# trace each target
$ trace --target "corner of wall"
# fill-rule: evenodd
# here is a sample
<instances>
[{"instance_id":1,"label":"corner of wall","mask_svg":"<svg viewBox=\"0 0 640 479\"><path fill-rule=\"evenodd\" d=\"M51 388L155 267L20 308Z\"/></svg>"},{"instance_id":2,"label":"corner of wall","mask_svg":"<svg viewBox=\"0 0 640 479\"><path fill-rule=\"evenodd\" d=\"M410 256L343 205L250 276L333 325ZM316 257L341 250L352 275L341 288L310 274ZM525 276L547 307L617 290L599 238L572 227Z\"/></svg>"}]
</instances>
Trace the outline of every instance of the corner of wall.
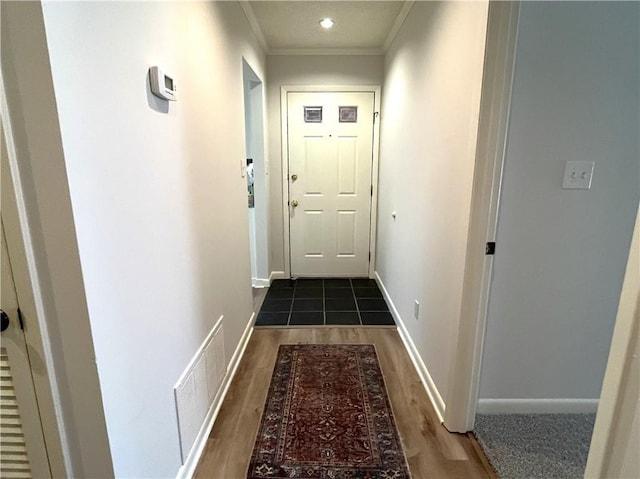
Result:
<instances>
[{"instance_id":1,"label":"corner of wall","mask_svg":"<svg viewBox=\"0 0 640 479\"><path fill-rule=\"evenodd\" d=\"M398 327L398 331L403 343L430 400L432 404L440 422L443 422L445 407L444 401L430 373L412 339L407 329L403 320L393 302L391 297L378 273L376 271L375 278L380 288Z\"/></svg>"}]
</instances>

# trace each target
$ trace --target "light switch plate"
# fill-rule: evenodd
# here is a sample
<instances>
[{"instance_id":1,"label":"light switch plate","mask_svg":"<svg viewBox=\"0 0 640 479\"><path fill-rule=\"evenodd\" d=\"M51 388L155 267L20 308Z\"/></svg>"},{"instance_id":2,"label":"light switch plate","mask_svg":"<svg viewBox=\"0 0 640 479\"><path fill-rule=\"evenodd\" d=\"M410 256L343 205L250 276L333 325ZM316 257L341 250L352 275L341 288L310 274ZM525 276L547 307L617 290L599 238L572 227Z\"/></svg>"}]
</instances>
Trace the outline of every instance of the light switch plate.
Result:
<instances>
[{"instance_id":1,"label":"light switch plate","mask_svg":"<svg viewBox=\"0 0 640 479\"><path fill-rule=\"evenodd\" d=\"M594 168L594 162L588 161L567 161L566 163L562 186L563 189L590 189L591 185Z\"/></svg>"}]
</instances>

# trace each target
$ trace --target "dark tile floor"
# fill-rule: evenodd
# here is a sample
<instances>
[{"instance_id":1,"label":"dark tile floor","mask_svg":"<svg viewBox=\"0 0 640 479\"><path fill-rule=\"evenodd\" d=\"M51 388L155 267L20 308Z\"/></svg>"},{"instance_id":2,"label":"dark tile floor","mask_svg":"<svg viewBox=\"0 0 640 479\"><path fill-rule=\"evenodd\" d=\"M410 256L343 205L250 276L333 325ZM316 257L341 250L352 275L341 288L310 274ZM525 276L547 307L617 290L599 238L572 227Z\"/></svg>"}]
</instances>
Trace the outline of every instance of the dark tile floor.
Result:
<instances>
[{"instance_id":1,"label":"dark tile floor","mask_svg":"<svg viewBox=\"0 0 640 479\"><path fill-rule=\"evenodd\" d=\"M271 285L258 315L255 326L345 325L388 326L396 325L382 294L374 280L357 278L347 279L315 279L275 280Z\"/></svg>"}]
</instances>

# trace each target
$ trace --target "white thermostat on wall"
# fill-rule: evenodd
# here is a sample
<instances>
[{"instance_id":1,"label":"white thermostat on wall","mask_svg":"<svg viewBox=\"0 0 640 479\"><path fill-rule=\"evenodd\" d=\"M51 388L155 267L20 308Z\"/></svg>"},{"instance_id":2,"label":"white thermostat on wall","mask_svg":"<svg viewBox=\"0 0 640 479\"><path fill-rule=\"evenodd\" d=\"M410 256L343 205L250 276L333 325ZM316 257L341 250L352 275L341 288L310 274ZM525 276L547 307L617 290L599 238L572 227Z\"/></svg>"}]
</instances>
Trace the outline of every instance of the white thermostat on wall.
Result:
<instances>
[{"instance_id":1,"label":"white thermostat on wall","mask_svg":"<svg viewBox=\"0 0 640 479\"><path fill-rule=\"evenodd\" d=\"M154 66L149 69L150 85L152 93L156 96L165 100L176 101L176 85L173 77L164 72L157 66Z\"/></svg>"}]
</instances>

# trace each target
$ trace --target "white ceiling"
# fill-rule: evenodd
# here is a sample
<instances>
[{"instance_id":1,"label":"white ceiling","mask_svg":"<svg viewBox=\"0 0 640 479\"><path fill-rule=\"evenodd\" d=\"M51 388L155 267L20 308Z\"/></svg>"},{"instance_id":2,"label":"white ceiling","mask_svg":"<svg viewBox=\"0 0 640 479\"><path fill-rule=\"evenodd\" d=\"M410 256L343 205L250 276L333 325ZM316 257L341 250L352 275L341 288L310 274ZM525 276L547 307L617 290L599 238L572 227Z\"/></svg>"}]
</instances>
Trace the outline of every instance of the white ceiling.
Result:
<instances>
[{"instance_id":1,"label":"white ceiling","mask_svg":"<svg viewBox=\"0 0 640 479\"><path fill-rule=\"evenodd\" d=\"M241 4L261 44L268 54L382 54L392 41L414 2L405 0L385 1L372 0L346 1L325 0L321 1L292 0L284 1L262 1L242 1ZM320 27L319 22L324 17L332 18L335 22L333 29L327 30Z\"/></svg>"}]
</instances>

